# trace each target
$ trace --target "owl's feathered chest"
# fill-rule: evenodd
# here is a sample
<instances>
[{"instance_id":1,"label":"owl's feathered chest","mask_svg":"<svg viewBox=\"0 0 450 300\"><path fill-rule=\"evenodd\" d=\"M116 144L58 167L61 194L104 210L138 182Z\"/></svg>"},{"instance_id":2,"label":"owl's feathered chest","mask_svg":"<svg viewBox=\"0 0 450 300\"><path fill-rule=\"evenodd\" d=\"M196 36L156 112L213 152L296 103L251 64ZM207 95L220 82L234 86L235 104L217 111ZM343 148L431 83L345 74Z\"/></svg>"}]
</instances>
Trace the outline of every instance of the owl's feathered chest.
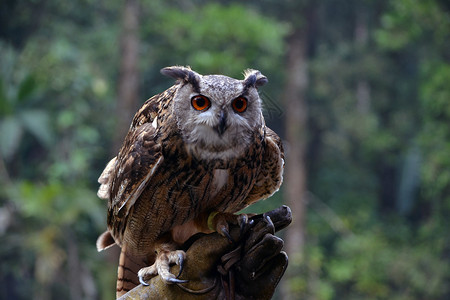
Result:
<instances>
[{"instance_id":1,"label":"owl's feathered chest","mask_svg":"<svg viewBox=\"0 0 450 300\"><path fill-rule=\"evenodd\" d=\"M160 184L170 188L165 197L168 203L172 203L185 208L188 213L185 217L187 219L202 212L211 210L235 212L243 208L244 201L254 184L261 166L263 150L263 137L257 134L253 135L253 141L242 154L231 157L227 153L222 157L219 152L210 158L198 155L193 148L188 146L178 133L171 132L169 135L161 134L161 143L164 160L147 188L153 190Z\"/></svg>"},{"instance_id":2,"label":"owl's feathered chest","mask_svg":"<svg viewBox=\"0 0 450 300\"><path fill-rule=\"evenodd\" d=\"M246 155L229 160L214 159L210 160L199 160L187 151L183 141L179 135L172 133L167 136L163 134L159 136L162 147L163 160L153 174L139 198L135 202L128 217L128 225L125 230L124 237L126 243L133 244L135 249L144 249L146 245L162 234L166 233L176 226L190 221L202 214L215 211L235 213L248 205L245 200L255 184L261 166L263 149L262 139L255 139L255 143L247 149Z\"/></svg>"}]
</instances>

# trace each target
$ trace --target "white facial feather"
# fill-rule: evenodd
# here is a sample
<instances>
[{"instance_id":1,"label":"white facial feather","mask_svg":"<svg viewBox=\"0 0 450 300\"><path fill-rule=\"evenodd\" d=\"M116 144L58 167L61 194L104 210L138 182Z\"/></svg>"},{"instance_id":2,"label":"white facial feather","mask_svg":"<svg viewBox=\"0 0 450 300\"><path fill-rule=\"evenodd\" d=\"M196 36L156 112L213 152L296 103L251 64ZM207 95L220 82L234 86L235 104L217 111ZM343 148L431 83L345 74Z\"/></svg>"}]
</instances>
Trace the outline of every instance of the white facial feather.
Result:
<instances>
[{"instance_id":1,"label":"white facial feather","mask_svg":"<svg viewBox=\"0 0 450 300\"><path fill-rule=\"evenodd\" d=\"M264 125L261 112L261 100L255 86L246 87L243 81L220 75L212 75L202 76L198 74L198 87L186 83L180 87L174 97L174 113L177 119L178 126L188 149L202 159L226 159L244 155L246 150L253 139L253 133ZM198 95L202 95L208 98L211 103L209 108L202 111L195 110L191 104L191 98ZM236 112L232 107L232 101L241 96L247 98L247 109L241 113ZM221 114L226 116L226 130L220 135L217 129L220 122Z\"/></svg>"}]
</instances>

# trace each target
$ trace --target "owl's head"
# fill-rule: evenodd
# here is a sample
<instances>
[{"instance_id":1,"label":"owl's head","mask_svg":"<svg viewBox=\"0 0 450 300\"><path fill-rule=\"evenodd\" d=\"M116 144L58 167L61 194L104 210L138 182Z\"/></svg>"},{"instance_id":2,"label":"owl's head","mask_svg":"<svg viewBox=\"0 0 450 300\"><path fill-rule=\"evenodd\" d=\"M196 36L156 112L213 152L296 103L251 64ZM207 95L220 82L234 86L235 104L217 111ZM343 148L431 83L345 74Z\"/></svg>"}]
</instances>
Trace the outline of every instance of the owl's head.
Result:
<instances>
[{"instance_id":1,"label":"owl's head","mask_svg":"<svg viewBox=\"0 0 450 300\"><path fill-rule=\"evenodd\" d=\"M242 155L253 141L256 133L263 129L264 121L262 113L262 102L258 93L257 88L267 83L268 79L257 70L245 70L244 79L240 80L221 75L202 75L186 67L175 66L162 69L160 73L177 79L179 86L173 100L173 113L176 117L177 123L187 148L204 159L227 158Z\"/></svg>"}]
</instances>

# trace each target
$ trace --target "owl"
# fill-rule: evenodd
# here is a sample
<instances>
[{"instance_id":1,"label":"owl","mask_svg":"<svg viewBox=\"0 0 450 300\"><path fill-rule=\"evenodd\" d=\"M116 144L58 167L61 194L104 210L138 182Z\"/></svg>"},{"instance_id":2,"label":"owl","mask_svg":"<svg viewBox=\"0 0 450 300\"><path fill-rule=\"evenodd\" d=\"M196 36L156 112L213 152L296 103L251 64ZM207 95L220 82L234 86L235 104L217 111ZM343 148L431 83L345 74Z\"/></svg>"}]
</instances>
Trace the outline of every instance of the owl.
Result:
<instances>
[{"instance_id":1,"label":"owl","mask_svg":"<svg viewBox=\"0 0 450 300\"><path fill-rule=\"evenodd\" d=\"M284 154L280 138L265 125L258 88L267 83L267 78L256 70L245 70L243 81L220 75L202 75L187 67L174 66L161 69L162 74L176 79L175 85L147 100L135 115L119 153L107 165L99 179L98 197L108 200L107 229L96 241L99 252L115 244L121 247L117 284L117 297L158 273L167 284L186 282L169 272L169 265L174 264L182 265L187 255L178 248L190 237L199 232L209 233L215 231L228 237L228 223L245 222L245 215L236 215L240 210L257 201L271 196L281 185L284 166Z\"/></svg>"}]
</instances>

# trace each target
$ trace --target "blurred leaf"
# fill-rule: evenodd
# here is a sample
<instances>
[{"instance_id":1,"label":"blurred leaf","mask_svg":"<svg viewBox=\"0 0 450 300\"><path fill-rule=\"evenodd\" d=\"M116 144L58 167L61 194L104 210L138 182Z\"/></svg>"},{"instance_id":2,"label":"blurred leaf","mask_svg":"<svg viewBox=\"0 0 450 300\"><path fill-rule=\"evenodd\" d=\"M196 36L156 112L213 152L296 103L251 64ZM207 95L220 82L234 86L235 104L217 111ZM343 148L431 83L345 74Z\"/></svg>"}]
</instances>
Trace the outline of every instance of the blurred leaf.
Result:
<instances>
[{"instance_id":1,"label":"blurred leaf","mask_svg":"<svg viewBox=\"0 0 450 300\"><path fill-rule=\"evenodd\" d=\"M35 78L30 74L22 80L18 88L17 96L17 100L19 103L28 100L32 94L36 91L37 85Z\"/></svg>"},{"instance_id":2,"label":"blurred leaf","mask_svg":"<svg viewBox=\"0 0 450 300\"><path fill-rule=\"evenodd\" d=\"M0 116L4 116L11 113L12 109L11 105L9 102L8 96L7 96L3 78L0 75Z\"/></svg>"},{"instance_id":3,"label":"blurred leaf","mask_svg":"<svg viewBox=\"0 0 450 300\"><path fill-rule=\"evenodd\" d=\"M8 160L12 157L18 148L23 134L23 129L22 125L18 119L13 116L8 116L0 120L0 149L3 157Z\"/></svg>"},{"instance_id":4,"label":"blurred leaf","mask_svg":"<svg viewBox=\"0 0 450 300\"><path fill-rule=\"evenodd\" d=\"M53 140L53 134L48 113L42 110L24 110L20 115L20 119L23 123L24 128L25 128L35 136L42 144L46 146L50 146Z\"/></svg>"}]
</instances>

